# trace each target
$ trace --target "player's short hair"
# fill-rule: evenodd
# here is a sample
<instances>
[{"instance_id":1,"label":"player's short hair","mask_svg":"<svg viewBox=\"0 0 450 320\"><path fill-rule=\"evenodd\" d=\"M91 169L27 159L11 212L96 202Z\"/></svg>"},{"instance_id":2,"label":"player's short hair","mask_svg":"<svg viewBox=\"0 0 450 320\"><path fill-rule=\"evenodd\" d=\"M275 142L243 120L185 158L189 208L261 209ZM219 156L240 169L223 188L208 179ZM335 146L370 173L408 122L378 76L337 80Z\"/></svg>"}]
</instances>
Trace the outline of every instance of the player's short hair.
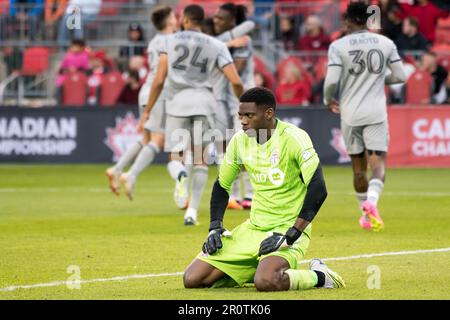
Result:
<instances>
[{"instance_id":1,"label":"player's short hair","mask_svg":"<svg viewBox=\"0 0 450 320\"><path fill-rule=\"evenodd\" d=\"M167 19L170 15L172 13L172 9L170 6L162 5L158 5L152 10L151 15L151 20L156 29L160 31L164 29L166 27L167 23Z\"/></svg>"},{"instance_id":2,"label":"player's short hair","mask_svg":"<svg viewBox=\"0 0 450 320\"><path fill-rule=\"evenodd\" d=\"M240 24L246 20L247 10L246 6L241 5L237 5L233 3L229 2L224 4L220 6L220 9L224 10L228 12L235 18L236 24L236 25Z\"/></svg>"},{"instance_id":3,"label":"player's short hair","mask_svg":"<svg viewBox=\"0 0 450 320\"><path fill-rule=\"evenodd\" d=\"M201 28L203 33L213 36L215 36L214 23L213 19L211 18L207 18L202 21Z\"/></svg>"},{"instance_id":4,"label":"player's short hair","mask_svg":"<svg viewBox=\"0 0 450 320\"><path fill-rule=\"evenodd\" d=\"M417 30L419 26L419 22L417 18L412 16L408 16L410 17L406 17L405 20L406 20L410 23L409 24L413 26L414 26Z\"/></svg>"},{"instance_id":5,"label":"player's short hair","mask_svg":"<svg viewBox=\"0 0 450 320\"><path fill-rule=\"evenodd\" d=\"M345 19L359 26L366 25L368 19L372 13L368 13L368 9L369 5L364 2L357 1L359 2L353 2L349 4L345 13Z\"/></svg>"},{"instance_id":6,"label":"player's short hair","mask_svg":"<svg viewBox=\"0 0 450 320\"><path fill-rule=\"evenodd\" d=\"M251 103L251 102L255 103L257 107L271 108L276 109L276 100L274 95L272 91L266 88L262 87L255 87L246 91L241 95L240 100L241 103Z\"/></svg>"},{"instance_id":7,"label":"player's short hair","mask_svg":"<svg viewBox=\"0 0 450 320\"><path fill-rule=\"evenodd\" d=\"M189 19L192 23L199 25L201 25L201 24L205 18L205 14L203 9L202 7L198 5L193 4L185 7L183 11L183 15Z\"/></svg>"}]
</instances>

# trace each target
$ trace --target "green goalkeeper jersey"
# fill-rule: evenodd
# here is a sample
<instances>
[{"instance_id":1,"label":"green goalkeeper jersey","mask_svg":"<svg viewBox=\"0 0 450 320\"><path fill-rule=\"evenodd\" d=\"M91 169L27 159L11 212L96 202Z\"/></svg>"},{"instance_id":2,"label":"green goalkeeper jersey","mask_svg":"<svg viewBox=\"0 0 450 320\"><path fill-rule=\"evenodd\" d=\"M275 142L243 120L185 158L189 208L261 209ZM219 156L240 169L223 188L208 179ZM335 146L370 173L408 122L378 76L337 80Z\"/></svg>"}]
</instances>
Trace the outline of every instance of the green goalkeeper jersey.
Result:
<instances>
[{"instance_id":1,"label":"green goalkeeper jersey","mask_svg":"<svg viewBox=\"0 0 450 320\"><path fill-rule=\"evenodd\" d=\"M257 228L263 230L270 230L280 226L293 225L302 207L309 183L319 163L319 159L308 134L303 130L293 125L277 119L276 127L270 139L263 144L259 144L254 137L250 137L242 130L236 133L228 144L224 161L219 170L219 183L229 194L233 182L243 165L248 172L254 192L250 214L250 221Z\"/></svg>"}]
</instances>

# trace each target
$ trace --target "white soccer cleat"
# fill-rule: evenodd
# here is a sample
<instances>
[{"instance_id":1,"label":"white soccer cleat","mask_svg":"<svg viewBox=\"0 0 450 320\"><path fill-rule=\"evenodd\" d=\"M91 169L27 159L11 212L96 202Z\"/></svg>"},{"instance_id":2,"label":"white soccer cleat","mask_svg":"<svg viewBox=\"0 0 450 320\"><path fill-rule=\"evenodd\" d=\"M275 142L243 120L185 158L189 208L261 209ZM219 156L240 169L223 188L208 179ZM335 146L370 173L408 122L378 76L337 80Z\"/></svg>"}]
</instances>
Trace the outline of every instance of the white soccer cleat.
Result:
<instances>
[{"instance_id":1,"label":"white soccer cleat","mask_svg":"<svg viewBox=\"0 0 450 320\"><path fill-rule=\"evenodd\" d=\"M119 182L120 172L115 169L115 167L111 167L106 170L106 175L108 178L109 185L112 192L118 196L120 194L119 191Z\"/></svg>"},{"instance_id":2,"label":"white soccer cleat","mask_svg":"<svg viewBox=\"0 0 450 320\"><path fill-rule=\"evenodd\" d=\"M176 184L174 192L174 199L176 206L180 209L186 209L188 206L188 197L189 199L187 188L187 180L186 176L181 176L179 180L176 181Z\"/></svg>"},{"instance_id":3,"label":"white soccer cleat","mask_svg":"<svg viewBox=\"0 0 450 320\"><path fill-rule=\"evenodd\" d=\"M330 269L328 267L321 259L313 259L310 263L310 269L314 271L322 272L325 276L325 283L323 287L324 288L331 289L345 287L345 283L341 276L337 274L337 273Z\"/></svg>"},{"instance_id":4,"label":"white soccer cleat","mask_svg":"<svg viewBox=\"0 0 450 320\"><path fill-rule=\"evenodd\" d=\"M130 201L134 200L133 199L134 188L136 183L136 179L132 176L126 173L122 173L120 177L120 181L125 190L126 194Z\"/></svg>"},{"instance_id":5,"label":"white soccer cleat","mask_svg":"<svg viewBox=\"0 0 450 320\"><path fill-rule=\"evenodd\" d=\"M198 225L197 218L197 210L196 210L193 208L188 208L184 216L184 225L189 226L194 225Z\"/></svg>"}]
</instances>

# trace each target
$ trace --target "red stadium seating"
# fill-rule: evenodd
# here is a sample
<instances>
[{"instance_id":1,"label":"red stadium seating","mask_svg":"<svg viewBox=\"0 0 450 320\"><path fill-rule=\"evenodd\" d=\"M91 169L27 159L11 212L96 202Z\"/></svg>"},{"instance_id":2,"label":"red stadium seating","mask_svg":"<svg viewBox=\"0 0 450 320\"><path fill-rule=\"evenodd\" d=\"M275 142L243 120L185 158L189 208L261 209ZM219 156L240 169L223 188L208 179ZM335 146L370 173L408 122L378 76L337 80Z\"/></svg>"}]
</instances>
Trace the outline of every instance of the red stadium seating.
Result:
<instances>
[{"instance_id":1,"label":"red stadium seating","mask_svg":"<svg viewBox=\"0 0 450 320\"><path fill-rule=\"evenodd\" d=\"M260 73L263 77L266 83L266 87L272 90L274 89L275 83L275 78L272 73L267 67L263 59L255 55L254 57L254 61L255 71L256 72Z\"/></svg>"},{"instance_id":2,"label":"red stadium seating","mask_svg":"<svg viewBox=\"0 0 450 320\"><path fill-rule=\"evenodd\" d=\"M433 79L429 73L424 71L417 70L411 75L406 83L406 91L405 102L408 104L425 104L430 103L431 94L431 90Z\"/></svg>"},{"instance_id":3,"label":"red stadium seating","mask_svg":"<svg viewBox=\"0 0 450 320\"><path fill-rule=\"evenodd\" d=\"M83 106L86 104L87 90L87 78L85 74L81 72L68 73L65 80L63 84L62 103L63 105L76 106Z\"/></svg>"},{"instance_id":4,"label":"red stadium seating","mask_svg":"<svg viewBox=\"0 0 450 320\"><path fill-rule=\"evenodd\" d=\"M113 71L107 73L103 75L100 88L100 105L105 106L113 106L115 105L120 94L125 84L121 73L117 71Z\"/></svg>"},{"instance_id":5,"label":"red stadium seating","mask_svg":"<svg viewBox=\"0 0 450 320\"><path fill-rule=\"evenodd\" d=\"M450 71L450 50L448 55L439 56L438 54L438 63L448 71Z\"/></svg>"},{"instance_id":6,"label":"red stadium seating","mask_svg":"<svg viewBox=\"0 0 450 320\"><path fill-rule=\"evenodd\" d=\"M41 74L48 70L49 64L49 49L42 47L31 47L33 48L28 48L24 50L23 57L23 65L21 74L29 76L30 75L36 75Z\"/></svg>"}]
</instances>

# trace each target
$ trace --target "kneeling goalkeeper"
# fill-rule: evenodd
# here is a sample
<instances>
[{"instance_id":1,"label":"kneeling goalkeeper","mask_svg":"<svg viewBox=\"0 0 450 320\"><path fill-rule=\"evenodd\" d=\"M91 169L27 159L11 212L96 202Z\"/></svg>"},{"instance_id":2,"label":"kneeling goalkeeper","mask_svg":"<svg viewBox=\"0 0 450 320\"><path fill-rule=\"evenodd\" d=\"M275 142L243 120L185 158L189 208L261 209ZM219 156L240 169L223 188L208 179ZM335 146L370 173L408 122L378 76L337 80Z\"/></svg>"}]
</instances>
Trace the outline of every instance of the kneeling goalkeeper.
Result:
<instances>
[{"instance_id":1,"label":"kneeling goalkeeper","mask_svg":"<svg viewBox=\"0 0 450 320\"><path fill-rule=\"evenodd\" d=\"M314 259L310 264L310 270L298 270L298 262L305 254L311 238L312 221L326 198L327 194L324 178L317 154L307 133L293 125L281 121L275 117L276 103L273 93L268 89L257 87L245 92L240 99L239 116L243 130L235 134L228 145L224 161L219 170L219 176L213 187L210 206L210 222L209 233L201 252L186 269L183 280L186 288L241 286L247 283L254 283L258 291L304 290L316 287L337 288L345 285L341 277L330 269L320 259ZM228 202L231 186L242 165L248 172L255 192L249 219L230 232L223 227L223 218Z\"/></svg>"}]
</instances>

